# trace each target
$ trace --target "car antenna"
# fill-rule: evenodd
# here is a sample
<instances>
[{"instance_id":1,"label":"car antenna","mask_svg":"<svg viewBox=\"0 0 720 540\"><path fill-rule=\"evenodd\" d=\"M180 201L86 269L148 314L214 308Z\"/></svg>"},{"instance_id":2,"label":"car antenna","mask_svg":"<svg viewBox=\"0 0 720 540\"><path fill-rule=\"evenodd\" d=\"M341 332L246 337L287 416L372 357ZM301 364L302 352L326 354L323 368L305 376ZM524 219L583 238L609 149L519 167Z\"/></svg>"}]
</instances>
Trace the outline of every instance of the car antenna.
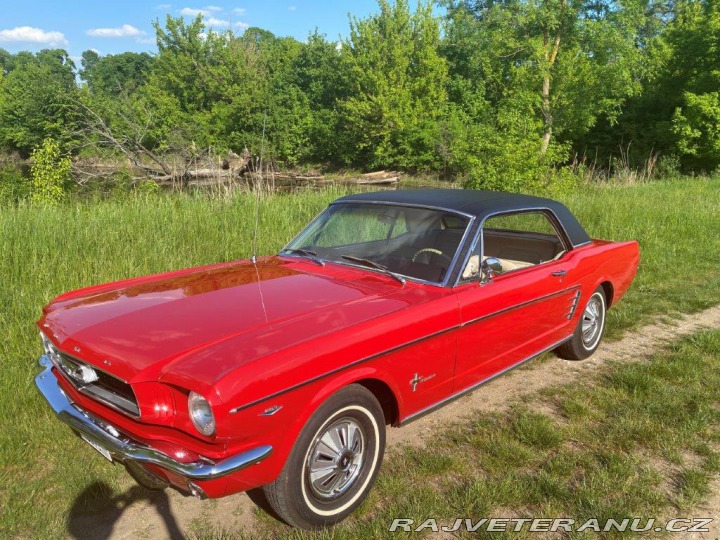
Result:
<instances>
[{"instance_id":1,"label":"car antenna","mask_svg":"<svg viewBox=\"0 0 720 540\"><path fill-rule=\"evenodd\" d=\"M253 235L252 253L251 260L254 265L257 260L257 236L259 225L260 188L257 186L257 180L254 187L256 192L255 209L255 221ZM266 123L267 111L264 112L262 134L259 164L260 174L260 182L262 185L263 175L263 160L264 146Z\"/></svg>"}]
</instances>

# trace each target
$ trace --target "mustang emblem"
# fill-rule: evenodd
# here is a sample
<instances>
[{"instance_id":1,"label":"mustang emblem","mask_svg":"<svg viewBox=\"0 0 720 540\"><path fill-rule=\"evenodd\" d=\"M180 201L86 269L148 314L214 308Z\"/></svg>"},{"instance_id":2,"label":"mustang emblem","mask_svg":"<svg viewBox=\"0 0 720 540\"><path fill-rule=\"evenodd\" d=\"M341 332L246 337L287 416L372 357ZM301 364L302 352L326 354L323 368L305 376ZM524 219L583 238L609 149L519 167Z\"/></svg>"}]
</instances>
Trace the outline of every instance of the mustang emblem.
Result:
<instances>
[{"instance_id":1,"label":"mustang emblem","mask_svg":"<svg viewBox=\"0 0 720 540\"><path fill-rule=\"evenodd\" d=\"M436 374L434 373L430 375L421 377L418 373L415 373L413 377L410 381L410 385L412 386L412 391L415 392L418 384L421 383L425 382L435 377Z\"/></svg>"}]
</instances>

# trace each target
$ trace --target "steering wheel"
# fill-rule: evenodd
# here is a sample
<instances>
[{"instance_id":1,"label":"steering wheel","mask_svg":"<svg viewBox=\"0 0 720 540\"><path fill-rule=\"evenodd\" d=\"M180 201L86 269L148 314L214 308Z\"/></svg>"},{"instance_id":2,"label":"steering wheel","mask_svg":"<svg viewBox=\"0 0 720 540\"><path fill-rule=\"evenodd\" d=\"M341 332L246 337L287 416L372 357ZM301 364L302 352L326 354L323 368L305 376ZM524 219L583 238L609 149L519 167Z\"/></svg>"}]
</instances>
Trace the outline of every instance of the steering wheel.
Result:
<instances>
[{"instance_id":1,"label":"steering wheel","mask_svg":"<svg viewBox=\"0 0 720 540\"><path fill-rule=\"evenodd\" d=\"M422 248L415 253L412 258L413 263L419 255L423 253L430 253L438 255L442 257L447 260L448 266L452 262L451 258L438 249L430 248Z\"/></svg>"}]
</instances>

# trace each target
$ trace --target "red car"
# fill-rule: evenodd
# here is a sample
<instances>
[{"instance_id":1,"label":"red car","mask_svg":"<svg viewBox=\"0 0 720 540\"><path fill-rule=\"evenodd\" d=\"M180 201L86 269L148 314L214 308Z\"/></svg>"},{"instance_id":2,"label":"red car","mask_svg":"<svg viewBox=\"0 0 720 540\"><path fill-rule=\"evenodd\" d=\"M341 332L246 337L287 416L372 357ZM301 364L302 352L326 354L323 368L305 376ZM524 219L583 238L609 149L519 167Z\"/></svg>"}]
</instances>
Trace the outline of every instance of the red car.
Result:
<instances>
[{"instance_id":1,"label":"red car","mask_svg":"<svg viewBox=\"0 0 720 540\"><path fill-rule=\"evenodd\" d=\"M635 276L639 260L638 243L592 240L565 206L552 200L513 194L459 190L403 190L351 195L337 199L276 256L231 262L131 279L69 292L51 301L38 323L46 352L39 361L46 368L35 381L57 416L108 460L121 462L144 487L173 487L200 497L220 497L262 486L270 505L292 526L318 528L344 519L363 500L376 478L383 457L386 425L401 426L536 356L553 349L563 358L581 360L596 351L604 330L606 310L622 297Z\"/></svg>"}]
</instances>

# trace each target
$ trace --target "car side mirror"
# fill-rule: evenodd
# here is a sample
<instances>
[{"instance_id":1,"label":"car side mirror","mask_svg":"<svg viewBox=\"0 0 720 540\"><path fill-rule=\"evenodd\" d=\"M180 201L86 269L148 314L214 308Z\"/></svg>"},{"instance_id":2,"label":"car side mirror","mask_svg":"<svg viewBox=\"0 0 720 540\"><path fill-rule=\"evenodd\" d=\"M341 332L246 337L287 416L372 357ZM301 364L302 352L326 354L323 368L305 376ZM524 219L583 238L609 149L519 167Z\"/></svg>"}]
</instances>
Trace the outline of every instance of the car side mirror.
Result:
<instances>
[{"instance_id":1,"label":"car side mirror","mask_svg":"<svg viewBox=\"0 0 720 540\"><path fill-rule=\"evenodd\" d=\"M493 280L496 274L503 272L502 263L496 258L492 257L488 257L482 261L481 265L480 280L480 284L492 283Z\"/></svg>"}]
</instances>

